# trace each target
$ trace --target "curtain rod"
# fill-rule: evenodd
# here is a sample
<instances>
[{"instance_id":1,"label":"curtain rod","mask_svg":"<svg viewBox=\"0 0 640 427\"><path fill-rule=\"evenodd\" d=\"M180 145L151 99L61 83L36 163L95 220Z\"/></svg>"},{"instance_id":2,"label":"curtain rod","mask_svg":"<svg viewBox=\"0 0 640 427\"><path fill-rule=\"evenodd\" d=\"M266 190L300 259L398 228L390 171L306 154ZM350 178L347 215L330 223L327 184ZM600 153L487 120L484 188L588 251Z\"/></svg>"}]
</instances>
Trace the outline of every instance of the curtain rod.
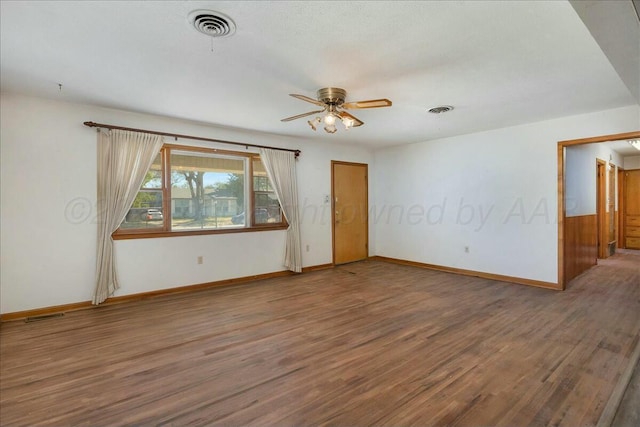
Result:
<instances>
[{"instance_id":1,"label":"curtain rod","mask_svg":"<svg viewBox=\"0 0 640 427\"><path fill-rule=\"evenodd\" d=\"M290 149L275 147L247 143L243 143L223 140L210 138L201 137L179 134L154 131L104 124L88 121L83 124L90 127L113 129L146 133L177 138L183 138L204 141L221 143L247 147L263 148L276 150L293 152L296 158L301 154L301 151L297 149Z\"/></svg>"}]
</instances>

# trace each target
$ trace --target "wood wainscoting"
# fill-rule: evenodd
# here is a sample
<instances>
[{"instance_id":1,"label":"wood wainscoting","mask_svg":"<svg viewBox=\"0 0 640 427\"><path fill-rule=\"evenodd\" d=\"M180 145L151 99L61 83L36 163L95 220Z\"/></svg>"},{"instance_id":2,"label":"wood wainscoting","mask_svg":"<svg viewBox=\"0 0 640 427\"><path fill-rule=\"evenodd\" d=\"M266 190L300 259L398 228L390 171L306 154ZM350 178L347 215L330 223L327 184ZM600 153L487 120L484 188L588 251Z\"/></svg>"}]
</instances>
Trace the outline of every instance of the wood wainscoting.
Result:
<instances>
[{"instance_id":1,"label":"wood wainscoting","mask_svg":"<svg viewBox=\"0 0 640 427\"><path fill-rule=\"evenodd\" d=\"M567 283L597 263L597 254L598 250L597 241L597 215L582 215L584 216L565 217L565 240L564 249L565 277Z\"/></svg>"}]
</instances>

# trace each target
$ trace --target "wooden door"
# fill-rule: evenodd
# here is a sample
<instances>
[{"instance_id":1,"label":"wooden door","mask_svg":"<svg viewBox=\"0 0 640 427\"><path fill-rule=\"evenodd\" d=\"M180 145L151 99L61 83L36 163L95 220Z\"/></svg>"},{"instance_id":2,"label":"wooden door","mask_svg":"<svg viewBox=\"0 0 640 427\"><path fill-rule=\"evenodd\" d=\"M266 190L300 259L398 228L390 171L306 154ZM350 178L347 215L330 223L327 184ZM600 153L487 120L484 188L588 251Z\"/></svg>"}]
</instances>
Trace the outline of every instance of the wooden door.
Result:
<instances>
[{"instance_id":1,"label":"wooden door","mask_svg":"<svg viewBox=\"0 0 640 427\"><path fill-rule=\"evenodd\" d=\"M332 192L333 252L333 264L342 264L362 260L368 258L368 165L362 164L332 161Z\"/></svg>"},{"instance_id":2,"label":"wooden door","mask_svg":"<svg viewBox=\"0 0 640 427\"><path fill-rule=\"evenodd\" d=\"M625 216L625 247L631 249L640 249L640 170L625 171L625 198L624 202Z\"/></svg>"},{"instance_id":3,"label":"wooden door","mask_svg":"<svg viewBox=\"0 0 640 427\"><path fill-rule=\"evenodd\" d=\"M607 189L606 184L606 176L605 172L606 166L606 162L596 158L597 164L597 179L596 202L597 225L598 229L598 258L602 259L607 258L607 248L608 240L606 207L607 209L606 194Z\"/></svg>"},{"instance_id":4,"label":"wooden door","mask_svg":"<svg viewBox=\"0 0 640 427\"><path fill-rule=\"evenodd\" d=\"M616 198L615 194L615 184L616 176L615 165L609 162L609 166L607 184L608 189L607 192L607 240L608 248L607 252L609 256L615 248L617 237L617 232L616 225L617 225L615 213L615 202Z\"/></svg>"},{"instance_id":5,"label":"wooden door","mask_svg":"<svg viewBox=\"0 0 640 427\"><path fill-rule=\"evenodd\" d=\"M623 169L618 168L617 177L617 186L618 190L617 194L618 206L618 234L617 238L618 242L617 248L624 248L625 246L624 235L625 237L625 224L624 220L625 206L625 174Z\"/></svg>"}]
</instances>

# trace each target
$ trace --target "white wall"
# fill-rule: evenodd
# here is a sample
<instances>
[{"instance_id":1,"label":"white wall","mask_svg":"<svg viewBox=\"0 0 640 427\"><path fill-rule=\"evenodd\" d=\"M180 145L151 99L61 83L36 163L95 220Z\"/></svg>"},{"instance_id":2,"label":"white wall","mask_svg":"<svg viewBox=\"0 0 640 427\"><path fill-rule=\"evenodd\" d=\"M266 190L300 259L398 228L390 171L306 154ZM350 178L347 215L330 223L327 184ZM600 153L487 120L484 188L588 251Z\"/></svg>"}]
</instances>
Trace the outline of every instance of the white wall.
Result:
<instances>
[{"instance_id":1,"label":"white wall","mask_svg":"<svg viewBox=\"0 0 640 427\"><path fill-rule=\"evenodd\" d=\"M624 160L624 164L623 168L626 170L640 169L640 156L633 156L629 157L625 157Z\"/></svg>"},{"instance_id":2,"label":"white wall","mask_svg":"<svg viewBox=\"0 0 640 427\"><path fill-rule=\"evenodd\" d=\"M377 150L375 154L375 176L374 189L378 215L376 219L376 253L382 256L555 283L557 279L557 141L633 131L640 128L640 111L637 106L623 108L490 131Z\"/></svg>"},{"instance_id":3,"label":"white wall","mask_svg":"<svg viewBox=\"0 0 640 427\"><path fill-rule=\"evenodd\" d=\"M96 194L96 130L83 125L84 120L251 143L302 149L298 170L300 202L303 209L302 236L304 267L332 262L330 208L323 204L323 196L330 193L330 161L337 160L368 163L373 171L373 154L364 148L330 144L329 136L321 142L254 133L203 125L187 121L2 93L0 107L1 229L0 312L5 313L91 300L94 283L96 232L95 216ZM116 241L116 253L121 283L117 296L283 270L284 231L246 233ZM177 141L186 145L215 146L211 144ZM197 265L196 258L204 255L204 264ZM371 254L375 251L372 237L370 247Z\"/></svg>"},{"instance_id":4,"label":"white wall","mask_svg":"<svg viewBox=\"0 0 640 427\"><path fill-rule=\"evenodd\" d=\"M612 149L605 143L594 143L584 145L567 147L565 154L565 196L566 216L570 217L596 214L596 158L605 161L607 169L611 167L623 166L623 157ZM605 174L607 196L616 198L614 205L618 206L617 193L609 196L609 174ZM617 190L617 181L615 186ZM606 209L608 210L608 203Z\"/></svg>"},{"instance_id":5,"label":"white wall","mask_svg":"<svg viewBox=\"0 0 640 427\"><path fill-rule=\"evenodd\" d=\"M94 283L96 227L95 223L96 181L96 130L83 126L84 120L238 141L303 149L297 168L302 212L303 265L308 266L331 263L331 230L329 206L323 204L324 196L330 194L330 160L341 160L370 164L370 254L555 282L557 266L556 185L556 142L561 140L638 130L639 109L631 107L439 140L378 150L373 155L368 149L308 140L301 140L204 125L187 121L2 93L0 108L0 312L5 313L91 300ZM119 241L115 243L122 287L117 296L282 270L284 231ZM196 257L203 254L205 264L197 266Z\"/></svg>"}]
</instances>

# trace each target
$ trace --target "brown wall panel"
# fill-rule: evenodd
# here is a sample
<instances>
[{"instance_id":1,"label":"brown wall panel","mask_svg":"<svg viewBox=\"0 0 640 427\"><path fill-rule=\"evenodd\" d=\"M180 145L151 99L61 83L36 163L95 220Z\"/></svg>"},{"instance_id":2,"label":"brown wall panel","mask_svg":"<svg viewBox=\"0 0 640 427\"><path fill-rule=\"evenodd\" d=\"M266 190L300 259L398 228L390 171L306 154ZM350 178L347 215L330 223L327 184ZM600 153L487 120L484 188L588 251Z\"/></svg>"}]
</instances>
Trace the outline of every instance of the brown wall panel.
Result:
<instances>
[{"instance_id":1,"label":"brown wall panel","mask_svg":"<svg viewBox=\"0 0 640 427\"><path fill-rule=\"evenodd\" d=\"M597 255L597 219L596 215L584 215L586 216L565 217L565 228L564 257L566 281L567 283L594 265L596 265Z\"/></svg>"}]
</instances>

